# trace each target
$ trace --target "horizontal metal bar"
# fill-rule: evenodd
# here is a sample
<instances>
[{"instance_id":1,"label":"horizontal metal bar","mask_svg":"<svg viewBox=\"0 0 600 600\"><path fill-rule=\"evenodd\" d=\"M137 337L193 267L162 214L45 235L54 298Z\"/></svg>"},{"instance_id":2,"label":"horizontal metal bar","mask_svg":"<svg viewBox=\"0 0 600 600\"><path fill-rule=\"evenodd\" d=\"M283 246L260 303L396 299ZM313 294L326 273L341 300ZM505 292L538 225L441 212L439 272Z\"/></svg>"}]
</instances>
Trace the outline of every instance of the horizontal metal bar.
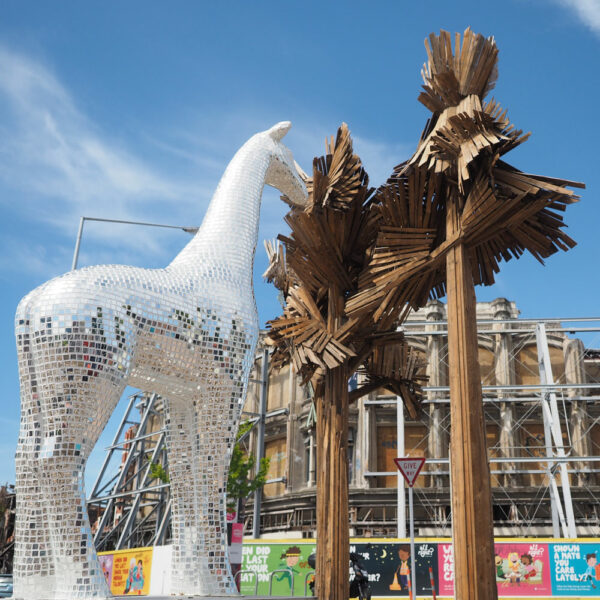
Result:
<instances>
[{"instance_id":1,"label":"horizontal metal bar","mask_svg":"<svg viewBox=\"0 0 600 600\"><path fill-rule=\"evenodd\" d=\"M537 383L535 384L507 385L486 385L482 386L482 391L511 391L530 390L537 389L550 392L555 390L600 389L600 383L574 384L576 383L562 384L555 383L551 384L543 384ZM449 386L427 386L422 388L423 391L428 392L435 392L450 391Z\"/></svg>"},{"instance_id":2,"label":"horizontal metal bar","mask_svg":"<svg viewBox=\"0 0 600 600\"><path fill-rule=\"evenodd\" d=\"M557 318L550 318L528 319L524 318L506 319L478 319L477 324L528 324L566 322L600 322L600 317L559 317ZM405 321L402 327L413 326L438 325L447 325L447 321L443 320L437 321Z\"/></svg>"},{"instance_id":3,"label":"horizontal metal bar","mask_svg":"<svg viewBox=\"0 0 600 600\"><path fill-rule=\"evenodd\" d=\"M521 397L518 396L514 397L486 397L482 398L483 404L514 403L533 403L541 401L541 396L535 396L531 397L525 396ZM560 398L566 402L574 402L595 403L600 400L600 396L577 396L571 397L565 396ZM425 399L421 400L423 404L450 404L450 398L445 398ZM388 400L387 402L383 402L383 404L391 404Z\"/></svg>"},{"instance_id":4,"label":"horizontal metal bar","mask_svg":"<svg viewBox=\"0 0 600 600\"><path fill-rule=\"evenodd\" d=\"M276 409L272 411L270 411L265 414L265 418L270 418L275 417L281 415L288 415L289 413L289 409L287 408L279 408L281 409Z\"/></svg>"},{"instance_id":5,"label":"horizontal metal bar","mask_svg":"<svg viewBox=\"0 0 600 600\"><path fill-rule=\"evenodd\" d=\"M265 481L265 486L266 484L279 483L287 483L287 478L283 477L278 477L280 478L276 478L270 479Z\"/></svg>"},{"instance_id":6,"label":"horizontal metal bar","mask_svg":"<svg viewBox=\"0 0 600 600\"><path fill-rule=\"evenodd\" d=\"M517 396L515 397L482 397L483 404L513 403L536 402L541 402L541 396ZM600 396L577 396L575 397L564 397L565 402L579 402L594 403L600 400ZM387 399L367 400L363 401L365 405L396 405L397 401L395 397ZM450 398L439 398L429 399L423 398L422 404L440 404L445 405L450 403Z\"/></svg>"},{"instance_id":7,"label":"horizontal metal bar","mask_svg":"<svg viewBox=\"0 0 600 600\"><path fill-rule=\"evenodd\" d=\"M195 226L190 227L180 226L175 226L163 224L158 224L154 223L123 220L102 218L88 217L81 217L86 221L108 222L111 223L128 224L145 226L176 229L182 230L188 233L196 233L199 228Z\"/></svg>"},{"instance_id":8,"label":"horizontal metal bar","mask_svg":"<svg viewBox=\"0 0 600 600\"><path fill-rule=\"evenodd\" d=\"M489 457L488 462L494 464L513 463L517 464L532 463L546 463L550 462L554 464L561 463L570 463L593 462L600 462L600 456L580 457L571 456L555 457L540 456L542 457ZM398 475L398 471L386 472L376 472L368 471L363 474L366 476L385 476ZM426 459L425 464L438 464L445 465L450 463L449 458L439 458L437 459ZM423 472L423 474L428 474L428 472Z\"/></svg>"},{"instance_id":9,"label":"horizontal metal bar","mask_svg":"<svg viewBox=\"0 0 600 600\"><path fill-rule=\"evenodd\" d=\"M521 328L516 329L508 329L480 330L476 331L478 335L516 334L535 334L535 329ZM448 336L448 331L444 329L438 329L429 331L409 330L401 330L407 338L416 337L439 336ZM596 332L600 331L600 327L563 328L555 327L546 328L546 333L575 333Z\"/></svg>"},{"instance_id":10,"label":"horizontal metal bar","mask_svg":"<svg viewBox=\"0 0 600 600\"><path fill-rule=\"evenodd\" d=\"M490 475L512 475L535 474L547 474L547 469L512 469L510 470L490 470ZM444 470L438 470L434 471L429 471L421 472L420 475L427 476L450 476L450 471ZM397 476L397 472L370 472L365 473L365 477L384 476ZM600 473L600 469L581 469L575 472L588 474ZM514 488L520 486L512 486L510 491L514 491ZM576 471L570 471L572 474ZM497 486L501 488L505 486Z\"/></svg>"},{"instance_id":11,"label":"horizontal metal bar","mask_svg":"<svg viewBox=\"0 0 600 600\"><path fill-rule=\"evenodd\" d=\"M103 502L103 501L121 497L131 496L153 492L157 492L162 489L171 487L169 483L165 483L161 484L157 484L156 486L149 486L145 488L137 489L113 494L99 497L89 498L87 501L88 504L92 503L95 504Z\"/></svg>"},{"instance_id":12,"label":"horizontal metal bar","mask_svg":"<svg viewBox=\"0 0 600 600\"><path fill-rule=\"evenodd\" d=\"M163 428L144 435L137 436L134 438L124 440L116 444L106 447L106 450L121 448L128 444L134 443L140 440L146 439L166 432L166 428Z\"/></svg>"}]
</instances>

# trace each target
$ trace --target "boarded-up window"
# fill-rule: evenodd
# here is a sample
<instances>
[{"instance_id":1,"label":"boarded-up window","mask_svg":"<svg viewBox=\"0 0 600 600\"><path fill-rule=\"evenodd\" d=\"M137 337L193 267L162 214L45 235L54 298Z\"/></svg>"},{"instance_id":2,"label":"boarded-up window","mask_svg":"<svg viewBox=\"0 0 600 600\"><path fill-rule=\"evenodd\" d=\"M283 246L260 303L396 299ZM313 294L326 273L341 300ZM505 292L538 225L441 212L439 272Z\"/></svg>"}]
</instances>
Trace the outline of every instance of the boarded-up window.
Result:
<instances>
[{"instance_id":1,"label":"boarded-up window","mask_svg":"<svg viewBox=\"0 0 600 600\"><path fill-rule=\"evenodd\" d=\"M537 353L537 347L535 344L531 344L524 347L517 352L515 356L515 376L516 384L521 385L527 384L540 383Z\"/></svg>"},{"instance_id":2,"label":"boarded-up window","mask_svg":"<svg viewBox=\"0 0 600 600\"><path fill-rule=\"evenodd\" d=\"M485 385L496 385L495 366L495 358L493 352L479 346L478 355L482 384Z\"/></svg>"},{"instance_id":3,"label":"boarded-up window","mask_svg":"<svg viewBox=\"0 0 600 600\"><path fill-rule=\"evenodd\" d=\"M377 430L377 470L381 472L397 472L397 467L393 459L399 456L397 448L397 430L395 426L379 426ZM420 457L426 456L426 430L424 426L420 425L407 425L404 432L405 438L405 454L409 456ZM377 487L397 488L397 475L378 477ZM415 483L414 487L424 487L425 483L425 478L419 475ZM421 472L422 473L426 472L426 465Z\"/></svg>"},{"instance_id":4,"label":"boarded-up window","mask_svg":"<svg viewBox=\"0 0 600 600\"><path fill-rule=\"evenodd\" d=\"M600 425L597 424L592 427L591 432L591 449L590 454L593 456L600 456ZM600 463L595 463L594 465L590 464L591 468L600 468Z\"/></svg>"},{"instance_id":5,"label":"boarded-up window","mask_svg":"<svg viewBox=\"0 0 600 600\"><path fill-rule=\"evenodd\" d=\"M544 432L544 428L543 424L528 424L524 426L522 433L524 449L523 454L524 457L545 457L546 453ZM545 473L536 473L534 474L524 475L524 483L529 482L529 485L537 487L547 485L547 479ZM520 463L519 468L527 470L543 470L547 467L545 462L533 462L531 463Z\"/></svg>"},{"instance_id":6,"label":"boarded-up window","mask_svg":"<svg viewBox=\"0 0 600 600\"><path fill-rule=\"evenodd\" d=\"M267 411L269 411L288 406L290 401L289 394L290 387L289 372L289 365L278 370L274 370L269 377L269 383L267 395Z\"/></svg>"},{"instance_id":7,"label":"boarded-up window","mask_svg":"<svg viewBox=\"0 0 600 600\"><path fill-rule=\"evenodd\" d=\"M564 383L565 381L564 354L562 348L550 346L549 351L551 363L554 382L560 383Z\"/></svg>"},{"instance_id":8,"label":"boarded-up window","mask_svg":"<svg viewBox=\"0 0 600 600\"><path fill-rule=\"evenodd\" d=\"M267 480L278 478L285 477L287 464L286 453L286 438L279 438L279 439L268 441L265 445L265 457L270 459L269 469L267 475ZM285 484L281 482L276 483L272 483L264 485L263 492L265 497L273 497L282 495L285 490Z\"/></svg>"},{"instance_id":9,"label":"boarded-up window","mask_svg":"<svg viewBox=\"0 0 600 600\"><path fill-rule=\"evenodd\" d=\"M515 354L515 372L516 384L521 385L540 383L538 360L537 345L534 343L524 347ZM564 357L562 349L553 346L549 346L549 351L553 378L555 383L564 382Z\"/></svg>"},{"instance_id":10,"label":"boarded-up window","mask_svg":"<svg viewBox=\"0 0 600 600\"><path fill-rule=\"evenodd\" d=\"M499 430L497 425L493 424L486 424L486 441L488 453L488 457L493 458L500 456L499 447ZM494 488L500 485L498 475L494 474L491 474L491 484ZM497 463L490 463L490 471L502 470L501 464Z\"/></svg>"}]
</instances>

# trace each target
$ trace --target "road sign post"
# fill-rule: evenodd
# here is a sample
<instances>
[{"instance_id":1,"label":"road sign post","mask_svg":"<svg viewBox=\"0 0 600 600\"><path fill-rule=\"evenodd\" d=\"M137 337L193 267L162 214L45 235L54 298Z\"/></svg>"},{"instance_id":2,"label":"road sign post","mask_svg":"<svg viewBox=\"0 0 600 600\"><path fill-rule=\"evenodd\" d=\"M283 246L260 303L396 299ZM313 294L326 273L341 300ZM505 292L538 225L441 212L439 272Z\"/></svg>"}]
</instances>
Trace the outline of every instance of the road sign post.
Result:
<instances>
[{"instance_id":1,"label":"road sign post","mask_svg":"<svg viewBox=\"0 0 600 600\"><path fill-rule=\"evenodd\" d=\"M414 523L413 500L413 485L421 470L424 464L426 459L421 457L404 457L393 459L397 467L409 486L409 512L410 534L411 575L410 579L413 596L416 598L416 569L415 560L414 537Z\"/></svg>"}]
</instances>

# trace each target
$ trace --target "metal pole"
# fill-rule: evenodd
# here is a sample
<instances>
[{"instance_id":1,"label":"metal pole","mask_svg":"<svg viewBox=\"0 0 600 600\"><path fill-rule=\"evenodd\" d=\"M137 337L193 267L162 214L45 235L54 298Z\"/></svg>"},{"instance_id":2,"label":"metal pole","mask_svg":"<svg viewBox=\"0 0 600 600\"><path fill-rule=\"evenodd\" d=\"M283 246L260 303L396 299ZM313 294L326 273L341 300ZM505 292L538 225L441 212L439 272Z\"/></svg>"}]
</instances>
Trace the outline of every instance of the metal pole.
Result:
<instances>
[{"instance_id":1,"label":"metal pole","mask_svg":"<svg viewBox=\"0 0 600 600\"><path fill-rule=\"evenodd\" d=\"M86 217L81 216L80 220L74 253L71 270L76 270L77 266L80 247L83 229L84 224Z\"/></svg>"},{"instance_id":2,"label":"metal pole","mask_svg":"<svg viewBox=\"0 0 600 600\"><path fill-rule=\"evenodd\" d=\"M404 484L404 478L399 470L397 472L397 538L406 538L406 498ZM405 457L404 422L404 406L401 396L396 396L397 408L397 456Z\"/></svg>"},{"instance_id":3,"label":"metal pole","mask_svg":"<svg viewBox=\"0 0 600 600\"><path fill-rule=\"evenodd\" d=\"M314 448L314 437L313 433L312 428L307 431L309 438L309 457L308 459L309 463L308 467L309 471L308 476L308 483L309 487L314 486L315 482L315 471Z\"/></svg>"},{"instance_id":4,"label":"metal pole","mask_svg":"<svg viewBox=\"0 0 600 600\"><path fill-rule=\"evenodd\" d=\"M560 504L560 498L556 492L554 484L553 463L552 461L547 461L547 473L551 504L551 515L552 521L553 537L560 538L559 511L556 503ZM550 458L552 456L551 435L550 429L547 421L546 414L542 407L546 456Z\"/></svg>"},{"instance_id":5,"label":"metal pole","mask_svg":"<svg viewBox=\"0 0 600 600\"><path fill-rule=\"evenodd\" d=\"M109 448L110 449L104 460L103 464L97 477L88 500L96 499L96 497L99 491L99 486L105 473L112 456L115 448L127 421L132 408L137 396L133 394L129 399L127 408L115 435L112 444Z\"/></svg>"},{"instance_id":6,"label":"metal pole","mask_svg":"<svg viewBox=\"0 0 600 600\"><path fill-rule=\"evenodd\" d=\"M163 224L125 220L113 219L90 217L81 217L84 219L90 221L104 222L111 223L126 224L173 229L178 229L190 234L193 235L199 230L199 227L191 226L175 226Z\"/></svg>"},{"instance_id":7,"label":"metal pole","mask_svg":"<svg viewBox=\"0 0 600 600\"><path fill-rule=\"evenodd\" d=\"M111 223L126 224L143 226L165 228L174 229L178 229L190 234L194 235L198 232L199 228L194 226L190 227L180 226L175 226L153 223L124 220L88 217L82 216L80 222L76 242L72 265L72 270L76 270L77 266L79 253L83 229L84 221L91 221Z\"/></svg>"},{"instance_id":8,"label":"metal pole","mask_svg":"<svg viewBox=\"0 0 600 600\"><path fill-rule=\"evenodd\" d=\"M411 576L413 596L415 599L417 594L416 577L415 552L414 535L414 524L413 501L413 487L411 484L409 487L409 509L410 531L410 541L411 563Z\"/></svg>"},{"instance_id":9,"label":"metal pole","mask_svg":"<svg viewBox=\"0 0 600 600\"><path fill-rule=\"evenodd\" d=\"M268 379L268 372L269 352L267 348L263 349L261 376L260 402L258 428L258 436L256 453L257 457L257 468L259 468L261 460L264 458L264 445L266 414ZM257 540L260 536L260 517L262 498L262 488L255 490L253 521L253 537Z\"/></svg>"},{"instance_id":10,"label":"metal pole","mask_svg":"<svg viewBox=\"0 0 600 600\"><path fill-rule=\"evenodd\" d=\"M546 415L545 422L547 422L553 438L557 456L561 458L566 456L563 443L560 419L555 392L552 390L547 393L542 393L542 405L543 411ZM538 357L541 383L552 385L553 378L547 338L544 323L538 323L536 327L536 338L538 349ZM561 474L561 481L567 530L566 537L574 540L577 536L567 464L562 462L558 466Z\"/></svg>"},{"instance_id":11,"label":"metal pole","mask_svg":"<svg viewBox=\"0 0 600 600\"><path fill-rule=\"evenodd\" d=\"M111 510L114 504L114 499L118 495L118 491L127 477L127 473L135 454L137 443L132 440L125 462L121 464L119 475L113 489L117 494L108 497L108 502L99 524L98 529L94 537L94 543L99 551L106 538L101 541L101 537L104 527L107 523L110 516ZM138 426L138 431L144 430L147 422L151 414L152 407L157 397L157 394L152 394L149 399L146 406L145 411Z\"/></svg>"}]
</instances>

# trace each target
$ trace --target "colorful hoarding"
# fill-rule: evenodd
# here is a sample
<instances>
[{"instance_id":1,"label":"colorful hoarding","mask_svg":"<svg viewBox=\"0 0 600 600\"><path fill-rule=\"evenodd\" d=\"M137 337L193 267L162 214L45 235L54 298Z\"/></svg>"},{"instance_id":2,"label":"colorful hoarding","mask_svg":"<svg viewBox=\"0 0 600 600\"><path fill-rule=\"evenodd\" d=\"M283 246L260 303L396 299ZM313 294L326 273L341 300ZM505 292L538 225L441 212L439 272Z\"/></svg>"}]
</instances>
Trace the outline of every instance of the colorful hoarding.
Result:
<instances>
[{"instance_id":1,"label":"colorful hoarding","mask_svg":"<svg viewBox=\"0 0 600 600\"><path fill-rule=\"evenodd\" d=\"M600 540L561 544L532 539L517 539L496 542L495 547L495 567L499 598L539 598L600 597ZM294 595L303 595L304 582L312 571L305 558L315 549L314 541L291 540L272 542L245 541L241 594L254 594L254 576L246 571L256 572L259 584L258 595L268 595L271 580L271 595L291 595L291 582L293 578ZM362 539L351 542L351 550L363 556L363 565L368 572L373 598L409 597L408 578L410 574L410 546L407 541L378 539L370 541ZM417 540L415 544L416 592L419 597L433 597L432 582L438 598L452 598L454 591L453 554L451 540ZM282 573L286 568L290 572Z\"/></svg>"},{"instance_id":2,"label":"colorful hoarding","mask_svg":"<svg viewBox=\"0 0 600 600\"><path fill-rule=\"evenodd\" d=\"M600 539L589 539L566 542L556 540L514 539L495 542L495 571L499 598L600 598ZM245 595L255 595L255 577L258 581L258 596L303 596L310 593L308 583L313 576L313 570L308 563L308 556L316 550L314 540L246 540L243 544L243 563L240 577L241 593ZM101 567L114 595L161 595L169 592L170 546L127 550L99 554ZM407 579L410 575L410 546L408 541L391 539L356 539L351 541L351 551L362 555L374 598L409 597ZM438 598L451 598L453 594L453 556L451 540L445 539L418 539L415 543L416 591L419 598L432 598L434 587Z\"/></svg>"},{"instance_id":3,"label":"colorful hoarding","mask_svg":"<svg viewBox=\"0 0 600 600\"><path fill-rule=\"evenodd\" d=\"M552 593L554 597L600 597L600 539L592 543L549 543L550 566L552 574Z\"/></svg>"},{"instance_id":4,"label":"colorful hoarding","mask_svg":"<svg viewBox=\"0 0 600 600\"><path fill-rule=\"evenodd\" d=\"M112 559L111 568L109 572L110 576L110 588L113 595L149 595L153 553L153 548L141 548L116 551L109 553L104 553L99 556L101 563L108 564L110 559ZM103 568L106 577L108 572Z\"/></svg>"},{"instance_id":5,"label":"colorful hoarding","mask_svg":"<svg viewBox=\"0 0 600 600\"><path fill-rule=\"evenodd\" d=\"M258 596L264 595L287 596L292 595L301 596L306 595L304 591L313 570L308 563L308 556L315 551L316 547L314 543L296 543L294 539L281 543L243 543L243 571L252 571L240 574L240 591L242 595L254 595L255 583L255 576L258 580Z\"/></svg>"}]
</instances>

